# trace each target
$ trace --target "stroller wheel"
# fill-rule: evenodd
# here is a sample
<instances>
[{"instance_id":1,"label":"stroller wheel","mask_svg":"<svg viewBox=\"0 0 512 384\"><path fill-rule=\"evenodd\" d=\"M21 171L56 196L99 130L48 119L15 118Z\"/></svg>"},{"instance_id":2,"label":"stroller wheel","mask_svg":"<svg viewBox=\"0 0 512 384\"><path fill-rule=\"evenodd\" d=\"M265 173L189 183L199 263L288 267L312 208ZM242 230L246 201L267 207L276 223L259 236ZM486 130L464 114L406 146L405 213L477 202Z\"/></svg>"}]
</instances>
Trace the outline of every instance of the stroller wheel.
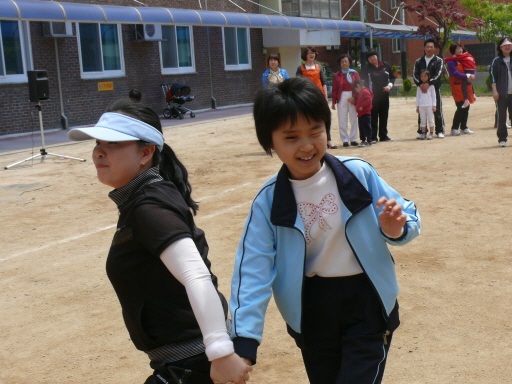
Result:
<instances>
[{"instance_id":1,"label":"stroller wheel","mask_svg":"<svg viewBox=\"0 0 512 384\"><path fill-rule=\"evenodd\" d=\"M178 118L181 119L179 120L184 119L183 113L182 115L181 112L178 116Z\"/></svg>"},{"instance_id":2,"label":"stroller wheel","mask_svg":"<svg viewBox=\"0 0 512 384\"><path fill-rule=\"evenodd\" d=\"M164 118L168 119L171 118L171 112L169 108L165 108L163 111L163 114Z\"/></svg>"},{"instance_id":3,"label":"stroller wheel","mask_svg":"<svg viewBox=\"0 0 512 384\"><path fill-rule=\"evenodd\" d=\"M190 117L193 118L195 117L195 113L191 112L190 113Z\"/></svg>"}]
</instances>

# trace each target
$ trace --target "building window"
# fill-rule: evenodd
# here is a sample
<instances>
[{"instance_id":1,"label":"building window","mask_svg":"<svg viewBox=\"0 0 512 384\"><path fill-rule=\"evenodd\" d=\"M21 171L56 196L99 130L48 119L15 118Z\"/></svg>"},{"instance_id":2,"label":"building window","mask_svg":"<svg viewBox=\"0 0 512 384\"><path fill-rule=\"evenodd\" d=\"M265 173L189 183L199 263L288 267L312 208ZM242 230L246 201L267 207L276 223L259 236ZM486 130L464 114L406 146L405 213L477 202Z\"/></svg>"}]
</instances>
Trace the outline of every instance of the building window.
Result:
<instances>
[{"instance_id":1,"label":"building window","mask_svg":"<svg viewBox=\"0 0 512 384\"><path fill-rule=\"evenodd\" d=\"M124 76L124 61L122 56L122 52L121 31L119 24L79 23L77 28L82 78L93 78L116 77Z\"/></svg>"},{"instance_id":2,"label":"building window","mask_svg":"<svg viewBox=\"0 0 512 384\"><path fill-rule=\"evenodd\" d=\"M390 5L392 9L394 9L398 8L397 1L398 0L390 0L391 4Z\"/></svg>"},{"instance_id":3,"label":"building window","mask_svg":"<svg viewBox=\"0 0 512 384\"><path fill-rule=\"evenodd\" d=\"M0 83L19 83L28 81L26 73L27 69L31 69L30 43L28 22L0 20Z\"/></svg>"},{"instance_id":4,"label":"building window","mask_svg":"<svg viewBox=\"0 0 512 384\"><path fill-rule=\"evenodd\" d=\"M192 28L189 26L173 26L162 26L162 38L166 40L161 42L160 41L162 74L185 73L190 73L195 72L195 67L193 53L193 45Z\"/></svg>"},{"instance_id":5,"label":"building window","mask_svg":"<svg viewBox=\"0 0 512 384\"><path fill-rule=\"evenodd\" d=\"M250 43L249 36L249 29L247 28L224 27L223 30L224 52L225 62L225 68L228 70L238 70L251 69Z\"/></svg>"},{"instance_id":6,"label":"building window","mask_svg":"<svg viewBox=\"0 0 512 384\"><path fill-rule=\"evenodd\" d=\"M300 16L324 18L336 19L340 19L340 0L281 0L282 12L288 16Z\"/></svg>"},{"instance_id":7,"label":"building window","mask_svg":"<svg viewBox=\"0 0 512 384\"><path fill-rule=\"evenodd\" d=\"M401 51L401 39L393 38L392 41L392 52L395 53L400 53Z\"/></svg>"},{"instance_id":8,"label":"building window","mask_svg":"<svg viewBox=\"0 0 512 384\"><path fill-rule=\"evenodd\" d=\"M374 19L375 21L379 21L382 19L381 14L381 3L382 2L378 1L374 3Z\"/></svg>"},{"instance_id":9,"label":"building window","mask_svg":"<svg viewBox=\"0 0 512 384\"><path fill-rule=\"evenodd\" d=\"M365 5L363 7L363 21L368 21L368 7L369 6Z\"/></svg>"}]
</instances>

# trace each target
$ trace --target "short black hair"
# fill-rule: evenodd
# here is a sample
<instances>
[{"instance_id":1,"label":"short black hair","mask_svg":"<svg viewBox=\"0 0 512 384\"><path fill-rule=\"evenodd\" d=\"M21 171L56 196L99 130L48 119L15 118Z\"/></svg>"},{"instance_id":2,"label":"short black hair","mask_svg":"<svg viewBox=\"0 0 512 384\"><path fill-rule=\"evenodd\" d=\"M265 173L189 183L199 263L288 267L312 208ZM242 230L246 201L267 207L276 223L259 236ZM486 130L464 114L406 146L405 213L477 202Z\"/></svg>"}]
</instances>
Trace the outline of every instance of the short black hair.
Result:
<instances>
[{"instance_id":1,"label":"short black hair","mask_svg":"<svg viewBox=\"0 0 512 384\"><path fill-rule=\"evenodd\" d=\"M366 57L367 61L369 57L373 56L377 56L377 58L379 57L377 52L375 51L368 51L366 55Z\"/></svg>"},{"instance_id":2,"label":"short black hair","mask_svg":"<svg viewBox=\"0 0 512 384\"><path fill-rule=\"evenodd\" d=\"M129 95L128 96L131 100L136 102L140 102L142 96L140 91L134 88L129 91Z\"/></svg>"},{"instance_id":3,"label":"short black hair","mask_svg":"<svg viewBox=\"0 0 512 384\"><path fill-rule=\"evenodd\" d=\"M421 77L421 74L426 73L429 78L429 80L431 76L430 71L425 69L426 70L421 70L420 75Z\"/></svg>"},{"instance_id":4,"label":"short black hair","mask_svg":"<svg viewBox=\"0 0 512 384\"><path fill-rule=\"evenodd\" d=\"M346 54L341 54L338 58L337 62L340 63L342 59L347 58L351 67L352 63L352 59L350 55L345 53Z\"/></svg>"},{"instance_id":5,"label":"short black hair","mask_svg":"<svg viewBox=\"0 0 512 384\"><path fill-rule=\"evenodd\" d=\"M439 47L438 46L438 44L436 40L432 38L431 38L424 40L424 47L429 43L433 43L435 48Z\"/></svg>"},{"instance_id":6,"label":"short black hair","mask_svg":"<svg viewBox=\"0 0 512 384\"><path fill-rule=\"evenodd\" d=\"M258 141L267 154L272 155L272 133L284 125L292 124L296 124L299 118L303 117L309 122L324 122L327 132L330 132L331 122L331 112L325 96L315 84L308 79L301 77L297 77L288 79L277 85L272 85L259 92L256 96L253 109L253 113Z\"/></svg>"}]
</instances>

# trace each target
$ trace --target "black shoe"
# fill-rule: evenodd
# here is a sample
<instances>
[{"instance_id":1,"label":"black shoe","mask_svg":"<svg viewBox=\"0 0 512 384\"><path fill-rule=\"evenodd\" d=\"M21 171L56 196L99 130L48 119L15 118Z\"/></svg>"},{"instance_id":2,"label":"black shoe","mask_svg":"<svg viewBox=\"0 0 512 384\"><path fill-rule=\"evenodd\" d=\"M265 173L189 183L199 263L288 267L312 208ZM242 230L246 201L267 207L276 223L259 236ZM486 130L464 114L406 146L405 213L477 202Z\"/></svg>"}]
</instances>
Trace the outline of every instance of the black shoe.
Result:
<instances>
[{"instance_id":1,"label":"black shoe","mask_svg":"<svg viewBox=\"0 0 512 384\"><path fill-rule=\"evenodd\" d=\"M387 136L379 140L380 141L382 142L387 141L393 141L393 139Z\"/></svg>"},{"instance_id":2,"label":"black shoe","mask_svg":"<svg viewBox=\"0 0 512 384\"><path fill-rule=\"evenodd\" d=\"M354 146L358 146L360 144L356 141L352 141L351 140L350 145Z\"/></svg>"},{"instance_id":3,"label":"black shoe","mask_svg":"<svg viewBox=\"0 0 512 384\"><path fill-rule=\"evenodd\" d=\"M349 143L347 142L343 142L343 147L349 147Z\"/></svg>"},{"instance_id":4,"label":"black shoe","mask_svg":"<svg viewBox=\"0 0 512 384\"><path fill-rule=\"evenodd\" d=\"M332 145L332 146L328 144L327 147L329 149L336 149L339 148L335 145Z\"/></svg>"}]
</instances>

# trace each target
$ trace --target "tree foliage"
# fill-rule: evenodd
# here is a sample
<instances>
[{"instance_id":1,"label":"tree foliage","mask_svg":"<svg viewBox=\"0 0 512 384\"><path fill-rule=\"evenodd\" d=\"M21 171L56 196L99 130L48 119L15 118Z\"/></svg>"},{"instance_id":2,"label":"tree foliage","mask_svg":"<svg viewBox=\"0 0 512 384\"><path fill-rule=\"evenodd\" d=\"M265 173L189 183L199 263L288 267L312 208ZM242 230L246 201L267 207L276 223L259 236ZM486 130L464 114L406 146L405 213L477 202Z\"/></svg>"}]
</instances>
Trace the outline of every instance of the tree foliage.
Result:
<instances>
[{"instance_id":1,"label":"tree foliage","mask_svg":"<svg viewBox=\"0 0 512 384\"><path fill-rule=\"evenodd\" d=\"M461 0L461 4L468 10L471 16L470 19L474 18L478 18L484 21L485 25L478 28L477 33L478 39L484 42L494 42L504 36L512 36L512 24L510 23L512 12L512 4L498 3L480 0Z\"/></svg>"},{"instance_id":2,"label":"tree foliage","mask_svg":"<svg viewBox=\"0 0 512 384\"><path fill-rule=\"evenodd\" d=\"M475 29L484 25L484 22L478 17L470 17L458 0L416 0L416 5L407 5L403 8L408 11L417 13L420 21L425 22L429 19L438 24L438 26L427 24L420 25L415 33L424 36L429 36L438 42L441 56L450 42L450 35L459 27L470 29Z\"/></svg>"}]
</instances>

